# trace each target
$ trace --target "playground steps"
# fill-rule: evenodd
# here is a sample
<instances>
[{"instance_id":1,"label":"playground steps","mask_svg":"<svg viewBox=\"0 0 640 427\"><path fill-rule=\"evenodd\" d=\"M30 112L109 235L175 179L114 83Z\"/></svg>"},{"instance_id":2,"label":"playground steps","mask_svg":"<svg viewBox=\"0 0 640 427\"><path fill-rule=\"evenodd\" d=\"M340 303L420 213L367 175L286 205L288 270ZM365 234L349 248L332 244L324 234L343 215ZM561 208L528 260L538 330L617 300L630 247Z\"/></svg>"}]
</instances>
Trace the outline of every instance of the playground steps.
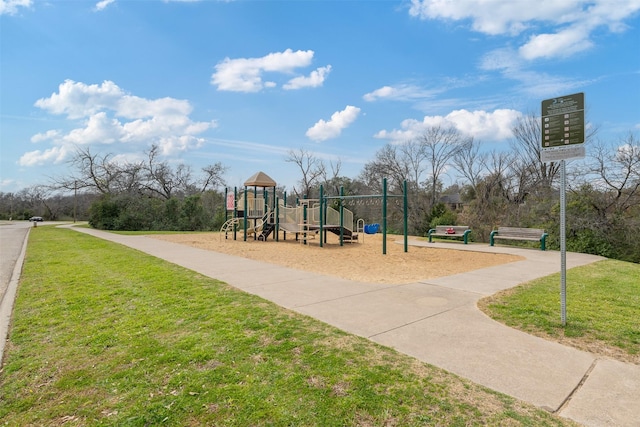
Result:
<instances>
[{"instance_id":1,"label":"playground steps","mask_svg":"<svg viewBox=\"0 0 640 427\"><path fill-rule=\"evenodd\" d=\"M343 240L346 241L353 242L358 240L358 235L357 233L353 233L350 235L343 235Z\"/></svg>"},{"instance_id":2,"label":"playground steps","mask_svg":"<svg viewBox=\"0 0 640 427\"><path fill-rule=\"evenodd\" d=\"M344 227L342 227L342 232L343 240L346 241L350 242L357 241L358 239L358 233L356 233L349 229ZM326 226L325 229L339 236L341 232L341 227Z\"/></svg>"},{"instance_id":3,"label":"playground steps","mask_svg":"<svg viewBox=\"0 0 640 427\"><path fill-rule=\"evenodd\" d=\"M271 223L267 223L263 225L262 230L258 238L259 241L266 241L268 237L275 229L275 224Z\"/></svg>"}]
</instances>

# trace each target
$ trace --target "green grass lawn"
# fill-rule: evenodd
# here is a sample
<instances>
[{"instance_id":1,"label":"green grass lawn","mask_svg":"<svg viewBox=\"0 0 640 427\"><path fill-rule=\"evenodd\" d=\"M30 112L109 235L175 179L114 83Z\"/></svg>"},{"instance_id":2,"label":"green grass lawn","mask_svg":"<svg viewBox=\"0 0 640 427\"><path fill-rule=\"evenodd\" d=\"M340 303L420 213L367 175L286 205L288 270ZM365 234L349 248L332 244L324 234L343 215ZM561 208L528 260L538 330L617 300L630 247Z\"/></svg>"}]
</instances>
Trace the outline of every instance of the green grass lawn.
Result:
<instances>
[{"instance_id":1,"label":"green grass lawn","mask_svg":"<svg viewBox=\"0 0 640 427\"><path fill-rule=\"evenodd\" d=\"M128 248L67 229L42 227L32 230L0 380L0 424L13 426L82 425L145 426L149 425L282 426L371 426L568 425L572 423L356 336L350 335L313 319L295 313L216 281Z\"/></svg>"},{"instance_id":2,"label":"green grass lawn","mask_svg":"<svg viewBox=\"0 0 640 427\"><path fill-rule=\"evenodd\" d=\"M561 323L560 294L560 278L558 274L539 279L482 300L479 305L491 317L508 325L534 334L561 341L585 350L640 364L640 264L611 260L605 260L596 263L568 270L567 275L567 291L566 304L567 323L564 328Z\"/></svg>"}]
</instances>

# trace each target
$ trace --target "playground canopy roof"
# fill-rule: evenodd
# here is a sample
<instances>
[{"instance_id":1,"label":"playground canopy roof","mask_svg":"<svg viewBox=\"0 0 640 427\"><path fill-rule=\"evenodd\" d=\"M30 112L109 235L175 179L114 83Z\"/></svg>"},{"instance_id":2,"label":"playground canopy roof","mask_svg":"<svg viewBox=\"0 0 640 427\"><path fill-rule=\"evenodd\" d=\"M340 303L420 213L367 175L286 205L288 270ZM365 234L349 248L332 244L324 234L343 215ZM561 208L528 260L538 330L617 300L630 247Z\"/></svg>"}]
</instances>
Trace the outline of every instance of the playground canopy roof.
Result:
<instances>
[{"instance_id":1,"label":"playground canopy roof","mask_svg":"<svg viewBox=\"0 0 640 427\"><path fill-rule=\"evenodd\" d=\"M260 171L256 173L244 182L244 186L254 186L267 188L270 187L276 187L276 183L273 179L263 172Z\"/></svg>"}]
</instances>

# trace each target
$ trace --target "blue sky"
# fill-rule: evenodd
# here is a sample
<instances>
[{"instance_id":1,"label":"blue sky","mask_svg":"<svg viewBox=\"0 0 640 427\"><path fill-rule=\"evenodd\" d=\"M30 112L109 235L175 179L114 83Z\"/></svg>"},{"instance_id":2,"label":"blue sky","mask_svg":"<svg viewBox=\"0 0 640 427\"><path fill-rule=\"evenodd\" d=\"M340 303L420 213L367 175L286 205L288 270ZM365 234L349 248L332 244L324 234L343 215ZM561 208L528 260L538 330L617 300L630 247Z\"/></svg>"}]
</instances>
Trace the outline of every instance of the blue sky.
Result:
<instances>
[{"instance_id":1,"label":"blue sky","mask_svg":"<svg viewBox=\"0 0 640 427\"><path fill-rule=\"evenodd\" d=\"M342 174L354 178L382 146L414 138L427 126L442 124L456 126L463 134L473 136L486 149L507 149L514 121L522 114L539 113L541 100L584 91L587 121L599 128L599 139L619 140L630 132L640 133L640 0L531 0L279 1L263 0L209 1L111 0L98 1L0 0L0 191L9 193L69 172L68 161L78 147L130 161L141 159L152 143L161 146L164 161L189 164L195 169L219 161L229 168L225 176L229 186L239 186L256 171L263 171L289 189L300 176L297 168L284 160L289 150L306 150L328 162L342 161Z\"/></svg>"}]
</instances>

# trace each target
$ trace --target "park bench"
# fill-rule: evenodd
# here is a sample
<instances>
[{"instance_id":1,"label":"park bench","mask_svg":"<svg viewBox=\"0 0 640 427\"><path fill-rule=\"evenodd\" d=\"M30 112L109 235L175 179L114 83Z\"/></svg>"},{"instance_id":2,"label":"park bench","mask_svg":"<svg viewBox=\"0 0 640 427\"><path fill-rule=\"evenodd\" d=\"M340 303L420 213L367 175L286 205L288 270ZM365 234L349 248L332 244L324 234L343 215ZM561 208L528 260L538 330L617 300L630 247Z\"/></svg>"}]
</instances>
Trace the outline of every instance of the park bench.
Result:
<instances>
[{"instance_id":1,"label":"park bench","mask_svg":"<svg viewBox=\"0 0 640 427\"><path fill-rule=\"evenodd\" d=\"M493 230L490 234L490 246L494 246L495 239L532 241L539 241L541 250L546 250L546 237L549 235L542 229L509 227L508 227L498 227L498 230Z\"/></svg>"},{"instance_id":2,"label":"park bench","mask_svg":"<svg viewBox=\"0 0 640 427\"><path fill-rule=\"evenodd\" d=\"M468 236L472 230L467 226L461 226L443 225L438 227L437 225L435 229L430 229L428 232L429 243L432 243L432 237L434 236L438 237L457 238L463 238L464 244L468 244Z\"/></svg>"}]
</instances>

